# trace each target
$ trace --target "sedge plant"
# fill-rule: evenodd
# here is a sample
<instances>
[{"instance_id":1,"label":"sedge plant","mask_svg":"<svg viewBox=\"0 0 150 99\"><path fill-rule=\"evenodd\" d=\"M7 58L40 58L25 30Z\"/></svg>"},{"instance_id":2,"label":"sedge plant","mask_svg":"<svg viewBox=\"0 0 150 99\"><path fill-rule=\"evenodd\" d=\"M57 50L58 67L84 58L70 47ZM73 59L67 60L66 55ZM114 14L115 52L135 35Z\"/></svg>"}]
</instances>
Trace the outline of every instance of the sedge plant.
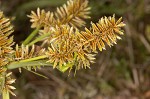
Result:
<instances>
[{"instance_id":1,"label":"sedge plant","mask_svg":"<svg viewBox=\"0 0 150 99\"><path fill-rule=\"evenodd\" d=\"M5 17L2 11L0 11L0 86L3 99L10 99L9 93L15 96L14 92L12 91L16 88L11 84L15 83L15 79L12 78L12 74L10 71L13 69L17 69L21 70L23 68L30 71L36 70L38 68L39 70L41 66L51 66L55 69L61 70L59 71L64 72L68 70L70 72L73 68L76 72L76 70L90 68L90 64L94 62L96 53L97 55L99 51L105 50L105 45L109 45L110 47L117 43L117 40L121 39L120 35L124 34L122 29L125 25L121 17L117 20L115 19L115 15L107 17L101 17L97 23L91 22L91 27L86 29L85 25L86 25L85 19L90 19L90 9L91 9L88 5L88 0L68 0L67 3L62 6L57 8L55 12L46 11L43 9L37 8L37 12L31 11L31 15L27 15L32 23L31 28L34 28L34 31L25 39L21 45L15 44L12 34L14 30L9 19ZM34 45L38 45L41 49L36 50ZM80 29L84 27L84 31Z\"/></svg>"}]
</instances>

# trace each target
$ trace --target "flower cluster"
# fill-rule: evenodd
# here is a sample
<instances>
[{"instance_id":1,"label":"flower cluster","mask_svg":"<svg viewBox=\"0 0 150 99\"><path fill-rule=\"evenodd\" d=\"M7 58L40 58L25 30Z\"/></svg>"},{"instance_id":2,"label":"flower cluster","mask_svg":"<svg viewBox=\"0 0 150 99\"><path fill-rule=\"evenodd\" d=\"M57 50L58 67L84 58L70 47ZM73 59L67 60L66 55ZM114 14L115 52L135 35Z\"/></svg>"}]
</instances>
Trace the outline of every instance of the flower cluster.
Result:
<instances>
[{"instance_id":1,"label":"flower cluster","mask_svg":"<svg viewBox=\"0 0 150 99\"><path fill-rule=\"evenodd\" d=\"M65 3L62 7L56 8L58 9L54 12L49 12L51 11L46 12L45 10L40 10L38 7L36 14L33 10L31 13L32 14L27 16L31 18L30 22L31 21L32 22L32 26L31 26L32 28L41 27L53 26L58 25L58 26L63 25L69 25L75 27L80 27L85 26L86 22L85 23L84 19L88 19L90 18L89 13L90 15L90 7L88 7L88 0L68 0L66 5Z\"/></svg>"},{"instance_id":2,"label":"flower cluster","mask_svg":"<svg viewBox=\"0 0 150 99\"><path fill-rule=\"evenodd\" d=\"M32 11L30 16L29 14L30 19L31 18L32 25L31 27L35 28L42 27L39 34L39 37L48 33L50 33L50 35L43 40L43 42L42 46L46 45L48 48L46 52L47 57L50 59L46 62L48 62L52 63L54 68L62 68L62 66L67 66L67 64L74 64L70 66L70 70L74 66L77 70L81 68L83 68L90 67L90 63L94 63L95 55L97 54L97 50L98 48L101 52L104 48L105 50L105 45L113 46L117 41L117 39L121 39L120 35L123 35L123 31L122 28L126 25L122 22L122 18L118 19L120 20L115 20L115 15L108 17L104 17L99 20L96 24L92 22L91 21L91 25L90 29L86 28L86 26L84 31L80 31L78 27L82 27L86 24L85 23L84 19L87 19L91 17L89 15L90 11L90 7L88 7L88 0L69 0L68 2L61 7L57 8L56 12L51 12L49 11L47 12L43 10L37 9L37 13Z\"/></svg>"},{"instance_id":3,"label":"flower cluster","mask_svg":"<svg viewBox=\"0 0 150 99\"><path fill-rule=\"evenodd\" d=\"M9 73L7 74L6 72L7 70L5 66L11 62L13 60L11 54L15 51L12 48L13 43L14 44L12 35L11 37L8 36L12 34L13 30L13 28L10 23L10 20L3 15L3 12L0 11L0 85L4 87L1 87L1 91L6 90L7 90L11 93L13 94L14 93L10 90L16 89L14 87L9 84L11 84L15 82L15 79L11 79L10 75L11 77L11 74Z\"/></svg>"}]
</instances>

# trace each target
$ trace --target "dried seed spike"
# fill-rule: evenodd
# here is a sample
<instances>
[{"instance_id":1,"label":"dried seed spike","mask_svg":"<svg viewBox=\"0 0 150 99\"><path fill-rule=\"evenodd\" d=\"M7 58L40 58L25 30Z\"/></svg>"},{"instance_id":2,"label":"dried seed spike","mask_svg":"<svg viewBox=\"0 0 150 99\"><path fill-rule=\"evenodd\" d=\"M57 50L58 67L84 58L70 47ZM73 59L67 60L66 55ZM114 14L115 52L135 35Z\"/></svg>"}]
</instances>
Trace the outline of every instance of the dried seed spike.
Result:
<instances>
[{"instance_id":1,"label":"dried seed spike","mask_svg":"<svg viewBox=\"0 0 150 99\"><path fill-rule=\"evenodd\" d=\"M16 79L12 79L8 81L7 80L7 84L11 84L15 83Z\"/></svg>"},{"instance_id":2,"label":"dried seed spike","mask_svg":"<svg viewBox=\"0 0 150 99\"><path fill-rule=\"evenodd\" d=\"M104 50L105 48L105 43L109 45L110 47L117 43L117 39L121 39L118 35L118 34L122 35L123 33L121 29L121 26L122 28L125 24L122 22L121 21L121 17L116 23L115 19L115 15L112 16L114 17L108 17L110 18L105 17L100 19L98 23L94 24L96 23L91 22L91 28L90 30L86 28L85 27L85 32L81 32L83 33L79 35L83 35L85 37L84 40L88 40L84 42L89 42L90 46L90 47L94 53L96 50L96 45L101 52L103 48ZM80 36L81 37L83 38L84 37Z\"/></svg>"},{"instance_id":3,"label":"dried seed spike","mask_svg":"<svg viewBox=\"0 0 150 99\"><path fill-rule=\"evenodd\" d=\"M30 19L31 17L30 22L32 22L32 23L31 27L34 28L40 27L51 26L55 25L56 23L55 24L56 21L52 12L48 11L47 13L46 11L42 9L41 11L40 8L37 8L37 12L36 13L33 11L31 11L31 15L28 15L28 16Z\"/></svg>"},{"instance_id":4,"label":"dried seed spike","mask_svg":"<svg viewBox=\"0 0 150 99\"><path fill-rule=\"evenodd\" d=\"M16 47L15 56L16 60L27 59L34 57L34 48L35 50L34 44L31 49L32 50L30 50L28 45L24 46L25 45L21 45L20 49L17 44Z\"/></svg>"},{"instance_id":5,"label":"dried seed spike","mask_svg":"<svg viewBox=\"0 0 150 99\"><path fill-rule=\"evenodd\" d=\"M86 19L90 18L89 15L90 6L89 8L88 5L88 0L68 0L67 3L68 4L64 4L62 7L57 8L55 15L57 19L57 24L62 24L60 25L64 24L68 24L74 27L81 27L85 25L85 23L84 19Z\"/></svg>"},{"instance_id":6,"label":"dried seed spike","mask_svg":"<svg viewBox=\"0 0 150 99\"><path fill-rule=\"evenodd\" d=\"M13 86L7 85L8 89L14 90L17 89Z\"/></svg>"},{"instance_id":7,"label":"dried seed spike","mask_svg":"<svg viewBox=\"0 0 150 99\"><path fill-rule=\"evenodd\" d=\"M2 53L0 55L3 55L1 57L5 58L8 56L6 55L13 52L13 51L11 47L14 43L13 40L13 36L10 36L14 30L13 31L13 26L11 26L10 21L9 19L4 16L2 11L0 11L0 48Z\"/></svg>"},{"instance_id":8,"label":"dried seed spike","mask_svg":"<svg viewBox=\"0 0 150 99\"><path fill-rule=\"evenodd\" d=\"M12 72L10 72L6 74L6 77L10 77L8 76L12 75Z\"/></svg>"},{"instance_id":9,"label":"dried seed spike","mask_svg":"<svg viewBox=\"0 0 150 99\"><path fill-rule=\"evenodd\" d=\"M24 46L26 45L21 45L21 46L16 45L16 49L14 55L15 53L14 60L14 61L18 61L28 59L33 58L38 55L44 55L45 53L44 51L43 53L44 49L38 50L40 51L35 51L35 47L33 44L30 48L28 45ZM37 68L37 66L30 66L32 67L27 68L29 67L24 67L24 68L29 70Z\"/></svg>"},{"instance_id":10,"label":"dried seed spike","mask_svg":"<svg viewBox=\"0 0 150 99\"><path fill-rule=\"evenodd\" d=\"M10 72L8 73L2 77L6 80L3 82L2 91L5 90L7 90L9 92L13 95L16 95L11 91L15 89L17 89L13 86L12 85L15 81L16 80L11 78L12 72Z\"/></svg>"},{"instance_id":11,"label":"dried seed spike","mask_svg":"<svg viewBox=\"0 0 150 99\"><path fill-rule=\"evenodd\" d=\"M115 23L118 24L122 21L122 17L120 17L118 21Z\"/></svg>"}]
</instances>

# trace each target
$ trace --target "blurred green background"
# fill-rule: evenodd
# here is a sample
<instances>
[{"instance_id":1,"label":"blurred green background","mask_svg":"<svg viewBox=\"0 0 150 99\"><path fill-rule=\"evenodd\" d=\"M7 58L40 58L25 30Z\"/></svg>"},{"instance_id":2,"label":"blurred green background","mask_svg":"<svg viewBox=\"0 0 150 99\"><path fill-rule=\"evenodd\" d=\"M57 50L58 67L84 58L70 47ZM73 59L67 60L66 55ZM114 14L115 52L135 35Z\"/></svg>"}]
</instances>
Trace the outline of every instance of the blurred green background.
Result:
<instances>
[{"instance_id":1,"label":"blurred green background","mask_svg":"<svg viewBox=\"0 0 150 99\"><path fill-rule=\"evenodd\" d=\"M118 42L119 43L111 48L107 46L107 50L99 53L97 57L96 63L91 65L91 69L84 69L77 71L75 78L72 73L68 77L68 72L62 73L57 70L53 70L52 68L43 68L40 70L36 70L40 73L48 77L50 79L45 79L29 72L25 71L21 74L16 70L14 70L14 76L17 80L15 87L18 89L14 91L18 97L11 97L11 99L150 99L150 0L89 0L89 4L92 8L91 11L91 15L92 19L87 21L87 26L89 26L91 21L96 22L103 16L107 16L115 14L117 18L122 16L124 21L126 24L125 30L125 34L122 38L122 40ZM19 43L25 39L29 34L32 30L30 27L31 24L27 15L30 14L31 10L35 11L37 7L43 8L47 10L55 11L56 7L60 6L64 3L66 3L66 0L0 0L0 10L4 11L5 15L11 18L15 29L14 36L16 42Z\"/></svg>"}]
</instances>

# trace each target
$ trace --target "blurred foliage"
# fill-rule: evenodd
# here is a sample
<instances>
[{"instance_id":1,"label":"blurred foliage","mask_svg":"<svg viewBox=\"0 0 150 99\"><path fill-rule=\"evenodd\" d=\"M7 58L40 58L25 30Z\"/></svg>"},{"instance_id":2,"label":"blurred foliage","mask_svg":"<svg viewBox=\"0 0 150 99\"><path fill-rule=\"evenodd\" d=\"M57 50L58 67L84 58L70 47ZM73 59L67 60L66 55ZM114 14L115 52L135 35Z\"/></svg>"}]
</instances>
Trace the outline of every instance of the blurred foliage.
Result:
<instances>
[{"instance_id":1,"label":"blurred foliage","mask_svg":"<svg viewBox=\"0 0 150 99\"><path fill-rule=\"evenodd\" d=\"M82 70L78 71L75 77L71 74L68 78L68 73L63 74L51 68L42 69L37 71L50 79L45 79L37 76L31 73L25 71L21 76L17 69L14 71L15 75L14 76L19 79L17 82L16 86L18 90L16 90L17 97L12 97L12 99L74 99L150 99L150 19L149 21L150 13L150 0L89 0L92 12L91 14L92 18L91 20L87 20L88 24L91 21L96 22L100 17L114 14L118 17L122 16L124 20L127 25L124 29L125 31L125 35L122 41L118 43L118 46L114 46L112 49L106 48L109 50L103 52L97 56L97 62L93 65L91 69L87 70ZM67 0L1 0L0 3L1 4L0 9L4 11L7 16L11 17L14 23L15 31L15 41L19 42L25 39L30 32L31 32L29 20L26 16L32 10L36 10L37 7L44 8L44 9L54 11L56 7L62 5Z\"/></svg>"}]
</instances>

